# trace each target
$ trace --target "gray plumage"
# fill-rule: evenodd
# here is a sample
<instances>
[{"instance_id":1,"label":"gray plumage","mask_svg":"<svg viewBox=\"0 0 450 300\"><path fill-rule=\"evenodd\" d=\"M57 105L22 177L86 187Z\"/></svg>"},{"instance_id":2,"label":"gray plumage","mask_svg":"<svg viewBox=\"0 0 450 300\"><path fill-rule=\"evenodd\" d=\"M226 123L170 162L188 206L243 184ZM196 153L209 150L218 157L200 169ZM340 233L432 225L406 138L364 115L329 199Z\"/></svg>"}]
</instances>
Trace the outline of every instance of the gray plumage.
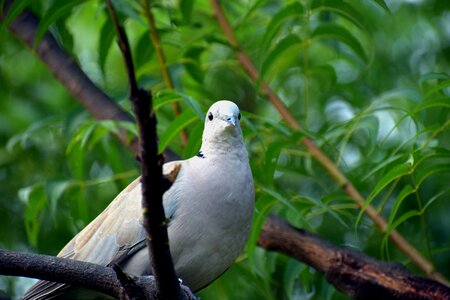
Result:
<instances>
[{"instance_id":1,"label":"gray plumage","mask_svg":"<svg viewBox=\"0 0 450 300\"><path fill-rule=\"evenodd\" d=\"M239 122L240 116L239 109L233 102L222 100L213 104L206 115L200 154L189 159L165 164L163 172L167 175L177 163L182 166L172 187L162 196L166 215L170 220L168 227L170 246L177 274L185 284L195 291L205 287L223 273L234 261L243 249L249 235L254 204L254 191L253 180ZM104 211L68 243L57 256L106 265L117 262L128 274L143 275L151 273L145 241L145 232L142 226L141 197L141 186L138 178L116 197ZM58 283L40 281L27 291L23 299L94 299L107 298L104 295Z\"/></svg>"}]
</instances>

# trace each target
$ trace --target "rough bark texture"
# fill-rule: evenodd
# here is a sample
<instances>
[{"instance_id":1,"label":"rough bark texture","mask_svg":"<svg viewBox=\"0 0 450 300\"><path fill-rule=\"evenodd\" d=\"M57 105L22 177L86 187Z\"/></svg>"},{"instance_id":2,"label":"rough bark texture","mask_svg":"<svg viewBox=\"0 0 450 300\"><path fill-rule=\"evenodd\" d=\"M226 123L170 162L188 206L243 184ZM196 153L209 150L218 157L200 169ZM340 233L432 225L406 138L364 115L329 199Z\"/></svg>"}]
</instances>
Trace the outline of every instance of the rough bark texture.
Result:
<instances>
[{"instance_id":1,"label":"rough bark texture","mask_svg":"<svg viewBox=\"0 0 450 300\"><path fill-rule=\"evenodd\" d=\"M115 273L113 269L105 267L95 264L60 258L51 256L27 253L14 252L0 249L0 274L12 276L20 276L36 278L55 282L68 283L81 287L98 291L114 297L118 297L121 289Z\"/></svg>"},{"instance_id":2,"label":"rough bark texture","mask_svg":"<svg viewBox=\"0 0 450 300\"><path fill-rule=\"evenodd\" d=\"M295 258L311 266L324 275L328 281L345 294L357 299L425 299L446 300L450 299L450 289L442 284L432 280L412 275L401 264L390 264L378 261L363 254L350 249L335 246L304 230L294 228L284 221L274 216L269 216L263 227L258 243L261 247L271 250L280 252Z\"/></svg>"},{"instance_id":3,"label":"rough bark texture","mask_svg":"<svg viewBox=\"0 0 450 300\"><path fill-rule=\"evenodd\" d=\"M136 79L134 65L127 35L117 16L111 1L107 0L106 3L115 28L119 46L122 53L128 76L130 92L130 97L139 127L139 155L141 163L141 176L143 225L147 233L147 245L149 252L149 258L151 263L152 273L155 277L155 289L159 299L186 299L180 288L170 251L167 225L163 203L163 198L165 183L162 170L162 166L164 161L163 156L158 154L157 120L152 107L152 96L150 91L146 91L138 86Z\"/></svg>"}]
</instances>

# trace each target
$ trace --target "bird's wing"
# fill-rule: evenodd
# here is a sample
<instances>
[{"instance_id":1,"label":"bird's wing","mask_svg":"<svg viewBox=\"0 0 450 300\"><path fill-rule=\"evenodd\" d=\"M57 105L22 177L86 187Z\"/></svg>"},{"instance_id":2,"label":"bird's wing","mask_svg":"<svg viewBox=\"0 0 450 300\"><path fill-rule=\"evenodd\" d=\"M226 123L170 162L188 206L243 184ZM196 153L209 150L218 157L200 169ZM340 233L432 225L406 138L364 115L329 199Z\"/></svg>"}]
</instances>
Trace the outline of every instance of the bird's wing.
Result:
<instances>
[{"instance_id":1,"label":"bird's wing","mask_svg":"<svg viewBox=\"0 0 450 300\"><path fill-rule=\"evenodd\" d=\"M62 249L58 255L60 257L74 259L82 261L90 262L105 266L120 262L128 258L145 246L145 231L142 226L141 191L140 178L138 178L130 184L109 204L107 208L79 233ZM69 285L45 281L40 281L28 290L22 299L50 299L54 296L59 295L70 287ZM166 215L169 218L173 215L176 209L176 199L173 197L168 197L164 195L164 204ZM174 169L178 172L179 167L182 165L183 161L173 161L165 164L163 170L164 175L173 175Z\"/></svg>"}]
</instances>

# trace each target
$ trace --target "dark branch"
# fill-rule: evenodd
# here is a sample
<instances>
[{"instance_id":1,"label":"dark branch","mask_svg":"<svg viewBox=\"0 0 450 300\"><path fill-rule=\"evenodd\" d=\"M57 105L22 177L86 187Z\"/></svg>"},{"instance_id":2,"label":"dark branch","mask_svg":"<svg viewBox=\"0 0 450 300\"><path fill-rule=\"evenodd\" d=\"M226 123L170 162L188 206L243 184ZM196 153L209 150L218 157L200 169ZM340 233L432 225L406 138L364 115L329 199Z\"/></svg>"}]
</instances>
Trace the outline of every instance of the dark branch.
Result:
<instances>
[{"instance_id":1,"label":"dark branch","mask_svg":"<svg viewBox=\"0 0 450 300\"><path fill-rule=\"evenodd\" d=\"M30 277L39 279L68 284L94 290L114 297L118 298L120 294L121 286L113 269L95 264L45 255L9 251L0 249L0 271L1 275Z\"/></svg>"},{"instance_id":2,"label":"dark branch","mask_svg":"<svg viewBox=\"0 0 450 300\"><path fill-rule=\"evenodd\" d=\"M172 258L170 252L166 220L162 201L162 197L165 190L162 188L166 185L162 173L163 157L158 154L158 149L156 127L156 117L152 109L152 98L150 93L138 87L134 73L134 67L128 40L127 36L124 29L119 22L117 15L110 1L106 0L107 5L115 28L119 46L120 46L127 70L130 88L130 96L137 119L139 127L140 155L141 162L142 204L144 219L143 224L147 232L147 241L152 269L155 279L156 288L158 295L161 299L183 299L179 283L175 271Z\"/></svg>"},{"instance_id":3,"label":"dark branch","mask_svg":"<svg viewBox=\"0 0 450 300\"><path fill-rule=\"evenodd\" d=\"M125 31L119 20L119 19L114 9L110 0L106 0L106 2L116 33L118 40L118 44L123 56L126 68L129 81L130 89L130 98L133 100L139 96L139 90L135 75L134 65L133 63L130 45Z\"/></svg>"},{"instance_id":4,"label":"dark branch","mask_svg":"<svg viewBox=\"0 0 450 300\"><path fill-rule=\"evenodd\" d=\"M294 228L284 221L271 215L264 224L258 243L261 247L283 253L302 261L311 266L324 275L329 282L347 295L357 299L416 299L439 300L450 299L450 289L438 282L412 275L402 266L398 264L388 264L376 260L356 251L335 246L306 231Z\"/></svg>"},{"instance_id":5,"label":"dark branch","mask_svg":"<svg viewBox=\"0 0 450 300\"><path fill-rule=\"evenodd\" d=\"M0 274L8 276L18 276L36 278L38 279L67 284L96 291L116 298L123 299L124 291L123 285L124 279L120 277L126 276L135 286L133 296L128 299L145 299L154 300L158 299L154 285L155 281L153 276L128 276L124 274L119 270L91 263L51 256L36 254L17 252L0 249ZM187 287L182 286L182 290L186 299L196 299ZM144 293L137 292L138 289Z\"/></svg>"}]
</instances>

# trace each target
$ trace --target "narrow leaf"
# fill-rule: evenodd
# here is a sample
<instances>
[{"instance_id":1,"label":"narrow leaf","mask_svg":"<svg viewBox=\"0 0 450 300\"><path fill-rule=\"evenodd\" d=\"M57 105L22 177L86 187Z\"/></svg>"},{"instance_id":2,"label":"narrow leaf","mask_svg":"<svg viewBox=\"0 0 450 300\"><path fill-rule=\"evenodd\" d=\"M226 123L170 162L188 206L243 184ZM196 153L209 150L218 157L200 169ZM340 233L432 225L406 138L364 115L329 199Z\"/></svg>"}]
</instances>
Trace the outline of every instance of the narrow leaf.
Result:
<instances>
[{"instance_id":1,"label":"narrow leaf","mask_svg":"<svg viewBox=\"0 0 450 300\"><path fill-rule=\"evenodd\" d=\"M358 225L363 215L365 208L370 205L372 201L386 186L397 179L409 174L412 172L410 164L404 163L396 166L385 175L378 183L367 198L359 214L355 223L355 227Z\"/></svg>"},{"instance_id":2,"label":"narrow leaf","mask_svg":"<svg viewBox=\"0 0 450 300\"><path fill-rule=\"evenodd\" d=\"M76 6L84 2L83 0L68 0L64 1L57 1L53 2L53 4L46 12L40 23L36 34L36 38L35 43L39 43L43 36L50 26L58 20L70 14L71 10Z\"/></svg>"},{"instance_id":3,"label":"narrow leaf","mask_svg":"<svg viewBox=\"0 0 450 300\"><path fill-rule=\"evenodd\" d=\"M271 42L279 30L285 20L290 18L299 17L304 13L304 7L298 2L293 2L282 9L277 13L273 17L270 22L265 31L266 32L263 39L261 50L266 52Z\"/></svg>"},{"instance_id":4,"label":"narrow leaf","mask_svg":"<svg viewBox=\"0 0 450 300\"><path fill-rule=\"evenodd\" d=\"M261 68L261 78L265 78L266 74L270 69L275 62L279 59L286 58L283 55L288 49L296 45L300 45L302 41L296 35L290 34L277 43L277 44L273 50L269 53L267 57L264 61Z\"/></svg>"},{"instance_id":5,"label":"narrow leaf","mask_svg":"<svg viewBox=\"0 0 450 300\"><path fill-rule=\"evenodd\" d=\"M191 22L192 16L192 12L193 8L194 0L180 0L179 4L181 13L183 17L185 23L189 24Z\"/></svg>"},{"instance_id":6,"label":"narrow leaf","mask_svg":"<svg viewBox=\"0 0 450 300\"><path fill-rule=\"evenodd\" d=\"M99 65L104 75L105 73L105 66L109 51L113 42L115 34L115 30L112 30L114 27L111 21L111 18L106 18L106 19L100 31L100 33L98 45L99 49L98 48L99 53L98 57L99 59Z\"/></svg>"},{"instance_id":7,"label":"narrow leaf","mask_svg":"<svg viewBox=\"0 0 450 300\"><path fill-rule=\"evenodd\" d=\"M42 214L47 202L47 200L43 185L42 184L39 184L21 189L18 194L19 198L22 202L26 204L25 213L25 229L30 243L34 246L38 246L38 238L40 227L42 221L40 217Z\"/></svg>"},{"instance_id":8,"label":"narrow leaf","mask_svg":"<svg viewBox=\"0 0 450 300\"><path fill-rule=\"evenodd\" d=\"M338 40L342 42L348 46L363 60L367 62L368 60L366 53L363 47L357 38L356 38L345 28L339 25L335 24L322 24L312 33L312 37L317 38L329 38Z\"/></svg>"},{"instance_id":9,"label":"narrow leaf","mask_svg":"<svg viewBox=\"0 0 450 300\"><path fill-rule=\"evenodd\" d=\"M160 154L165 149L180 132L190 124L197 120L198 120L198 116L191 110L187 110L182 113L170 124L162 135L160 135L159 148Z\"/></svg>"}]
</instances>

